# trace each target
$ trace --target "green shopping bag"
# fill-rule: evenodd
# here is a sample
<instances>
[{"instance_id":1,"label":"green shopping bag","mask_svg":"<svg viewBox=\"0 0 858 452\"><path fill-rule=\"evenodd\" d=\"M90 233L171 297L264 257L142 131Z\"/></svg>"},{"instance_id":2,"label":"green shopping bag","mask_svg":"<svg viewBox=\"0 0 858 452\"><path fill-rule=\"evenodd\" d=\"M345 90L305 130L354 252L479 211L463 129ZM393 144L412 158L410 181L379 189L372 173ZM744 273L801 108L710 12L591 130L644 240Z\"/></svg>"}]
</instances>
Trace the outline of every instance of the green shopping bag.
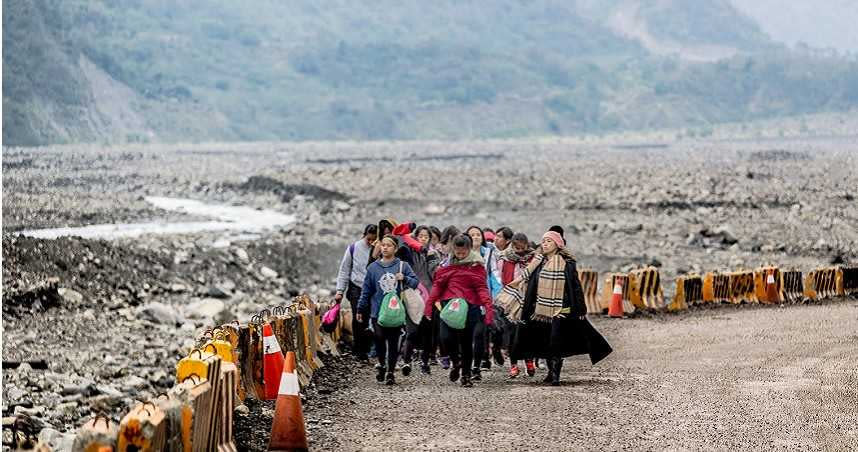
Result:
<instances>
[{"instance_id":1,"label":"green shopping bag","mask_svg":"<svg viewBox=\"0 0 858 452\"><path fill-rule=\"evenodd\" d=\"M440 318L451 328L459 330L464 329L466 324L468 309L468 304L466 300L461 298L453 298L443 308L440 314Z\"/></svg>"},{"instance_id":2,"label":"green shopping bag","mask_svg":"<svg viewBox=\"0 0 858 452\"><path fill-rule=\"evenodd\" d=\"M386 294L381 303L378 318L378 324L383 327L400 327L405 324L406 314L406 309L397 291L393 291L387 294Z\"/></svg>"}]
</instances>

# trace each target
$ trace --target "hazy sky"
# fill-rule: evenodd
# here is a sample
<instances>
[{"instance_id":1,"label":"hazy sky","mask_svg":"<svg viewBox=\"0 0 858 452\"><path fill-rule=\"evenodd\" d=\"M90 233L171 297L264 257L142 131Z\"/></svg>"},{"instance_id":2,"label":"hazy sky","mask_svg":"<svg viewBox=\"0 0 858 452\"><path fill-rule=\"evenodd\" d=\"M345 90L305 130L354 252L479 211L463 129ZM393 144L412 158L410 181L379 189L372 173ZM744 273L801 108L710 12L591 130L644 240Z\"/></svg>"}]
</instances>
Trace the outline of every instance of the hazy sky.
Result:
<instances>
[{"instance_id":1,"label":"hazy sky","mask_svg":"<svg viewBox=\"0 0 858 452\"><path fill-rule=\"evenodd\" d=\"M858 52L858 0L731 0L736 7L756 20L764 31L774 39L792 45L802 40L813 47L832 47L842 51Z\"/></svg>"}]
</instances>

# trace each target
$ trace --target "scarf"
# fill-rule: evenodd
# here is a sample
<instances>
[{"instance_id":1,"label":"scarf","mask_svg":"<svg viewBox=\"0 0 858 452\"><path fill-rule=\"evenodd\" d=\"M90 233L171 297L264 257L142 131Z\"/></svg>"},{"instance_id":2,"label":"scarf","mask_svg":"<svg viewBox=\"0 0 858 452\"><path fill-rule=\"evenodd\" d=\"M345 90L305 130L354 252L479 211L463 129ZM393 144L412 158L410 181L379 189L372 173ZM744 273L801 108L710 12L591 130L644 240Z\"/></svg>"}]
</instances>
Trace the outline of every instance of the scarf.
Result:
<instances>
[{"instance_id":1,"label":"scarf","mask_svg":"<svg viewBox=\"0 0 858 452\"><path fill-rule=\"evenodd\" d=\"M534 250L530 250L523 256L516 253L511 246L506 249L500 252L498 256L498 260L503 260L515 263L526 262L531 259L534 254Z\"/></svg>"},{"instance_id":2,"label":"scarf","mask_svg":"<svg viewBox=\"0 0 858 452\"><path fill-rule=\"evenodd\" d=\"M536 305L531 320L549 322L563 311L563 298L565 294L565 267L567 260L575 260L572 255L566 248L561 248L551 258L541 254L537 254L528 266L523 270L521 283L517 289L508 285L504 287L498 298L498 302L511 320L520 321L521 311L524 304L528 282L532 274L541 264L545 262L540 272L537 284Z\"/></svg>"},{"instance_id":3,"label":"scarf","mask_svg":"<svg viewBox=\"0 0 858 452\"><path fill-rule=\"evenodd\" d=\"M449 258L449 265L466 265L477 264L484 265L484 261L478 252L472 250L464 259L457 259L454 254L451 254Z\"/></svg>"},{"instance_id":4,"label":"scarf","mask_svg":"<svg viewBox=\"0 0 858 452\"><path fill-rule=\"evenodd\" d=\"M545 262L539 274L537 285L536 305L532 319L539 321L549 321L557 315L558 315L563 307L563 298L565 291L565 276L564 272L566 261L563 255L556 253L549 257L541 255L534 259L540 262ZM524 278L528 279L532 273L531 268L535 269L533 261L524 271Z\"/></svg>"}]
</instances>

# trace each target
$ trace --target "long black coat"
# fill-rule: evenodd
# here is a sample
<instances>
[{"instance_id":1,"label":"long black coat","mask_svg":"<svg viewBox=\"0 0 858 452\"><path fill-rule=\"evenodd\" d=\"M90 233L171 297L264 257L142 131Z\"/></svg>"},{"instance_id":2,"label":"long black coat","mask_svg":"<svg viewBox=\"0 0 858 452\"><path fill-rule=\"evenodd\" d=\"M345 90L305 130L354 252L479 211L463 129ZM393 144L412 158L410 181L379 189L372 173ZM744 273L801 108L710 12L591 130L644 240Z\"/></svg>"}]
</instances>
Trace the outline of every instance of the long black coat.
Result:
<instances>
[{"instance_id":1,"label":"long black coat","mask_svg":"<svg viewBox=\"0 0 858 452\"><path fill-rule=\"evenodd\" d=\"M550 322L545 322L530 320L535 310L538 281L544 262L538 266L529 279L521 318L525 323L519 326L514 345L516 355L525 358L553 358L584 354L589 354L592 364L596 364L611 353L612 349L608 343L586 318L578 318L587 314L583 291L579 280L575 260L567 259L564 271L565 283L563 306L571 308L571 313L564 318L555 318Z\"/></svg>"}]
</instances>

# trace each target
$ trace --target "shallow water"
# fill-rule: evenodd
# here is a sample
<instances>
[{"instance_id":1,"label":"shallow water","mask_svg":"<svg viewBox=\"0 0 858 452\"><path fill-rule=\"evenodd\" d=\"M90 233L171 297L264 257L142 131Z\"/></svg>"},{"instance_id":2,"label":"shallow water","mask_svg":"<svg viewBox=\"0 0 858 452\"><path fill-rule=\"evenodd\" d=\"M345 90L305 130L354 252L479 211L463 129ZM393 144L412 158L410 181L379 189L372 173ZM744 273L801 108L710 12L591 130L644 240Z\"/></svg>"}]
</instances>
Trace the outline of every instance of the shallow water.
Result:
<instances>
[{"instance_id":1,"label":"shallow water","mask_svg":"<svg viewBox=\"0 0 858 452\"><path fill-rule=\"evenodd\" d=\"M283 227L295 222L295 217L270 210L258 210L253 207L210 204L190 199L159 197L148 197L144 199L154 206L168 211L183 212L191 215L210 217L212 221L172 222L158 221L139 223L102 224L85 226L29 230L22 230L19 234L37 238L53 239L65 236L77 236L85 238L112 239L135 237L146 234L181 234L218 231L237 231L243 233L251 233Z\"/></svg>"}]
</instances>

